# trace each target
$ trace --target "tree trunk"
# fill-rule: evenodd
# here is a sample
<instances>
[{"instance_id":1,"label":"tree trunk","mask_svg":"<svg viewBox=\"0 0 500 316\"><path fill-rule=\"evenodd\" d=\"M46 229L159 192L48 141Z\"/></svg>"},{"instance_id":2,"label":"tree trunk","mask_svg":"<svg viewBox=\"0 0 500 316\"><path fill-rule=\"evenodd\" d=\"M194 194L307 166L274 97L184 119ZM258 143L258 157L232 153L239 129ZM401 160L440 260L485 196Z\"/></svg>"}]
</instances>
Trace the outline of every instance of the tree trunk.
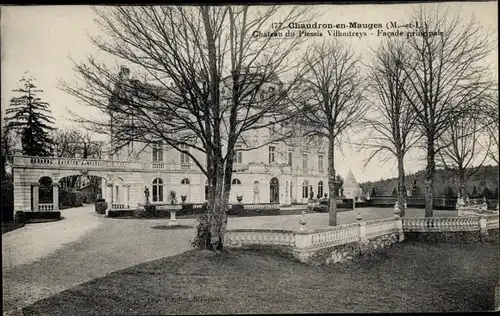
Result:
<instances>
[{"instance_id":1,"label":"tree trunk","mask_svg":"<svg viewBox=\"0 0 500 316\"><path fill-rule=\"evenodd\" d=\"M336 196L335 191L335 180L334 155L334 147L335 137L331 134L329 138L328 161L328 174L329 180L328 178L329 190L329 226L336 226L337 224Z\"/></svg>"},{"instance_id":2,"label":"tree trunk","mask_svg":"<svg viewBox=\"0 0 500 316\"><path fill-rule=\"evenodd\" d=\"M435 155L434 140L429 137L427 141L427 158L426 175L426 179L425 208L425 217L433 217L433 183L435 172Z\"/></svg>"},{"instance_id":3,"label":"tree trunk","mask_svg":"<svg viewBox=\"0 0 500 316\"><path fill-rule=\"evenodd\" d=\"M399 154L398 157L398 202L401 212L400 214L402 218L403 217L405 216L405 211L406 211L405 207L406 193L405 179L404 162L403 155Z\"/></svg>"},{"instance_id":4,"label":"tree trunk","mask_svg":"<svg viewBox=\"0 0 500 316\"><path fill-rule=\"evenodd\" d=\"M463 168L459 168L459 183L460 187L459 192L461 197L465 200L466 196L465 178L465 171Z\"/></svg>"},{"instance_id":5,"label":"tree trunk","mask_svg":"<svg viewBox=\"0 0 500 316\"><path fill-rule=\"evenodd\" d=\"M224 211L223 206L223 188L224 170L223 166L218 158L217 167L215 177L216 175L216 184L214 189L214 193L210 217L209 219L210 227L210 242L212 250L218 251L222 250L222 242L221 229L223 225L223 215Z\"/></svg>"}]
</instances>

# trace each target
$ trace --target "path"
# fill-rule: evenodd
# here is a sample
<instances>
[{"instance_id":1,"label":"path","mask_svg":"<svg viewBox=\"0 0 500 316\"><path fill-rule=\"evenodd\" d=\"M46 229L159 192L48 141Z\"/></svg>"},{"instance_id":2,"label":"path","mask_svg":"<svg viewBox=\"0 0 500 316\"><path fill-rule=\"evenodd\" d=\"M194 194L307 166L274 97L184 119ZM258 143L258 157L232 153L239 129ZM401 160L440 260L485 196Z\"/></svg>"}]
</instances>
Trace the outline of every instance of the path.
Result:
<instances>
[{"instance_id":1,"label":"path","mask_svg":"<svg viewBox=\"0 0 500 316\"><path fill-rule=\"evenodd\" d=\"M194 235L194 219L178 220L181 225L193 225L193 229L166 230L154 229L150 227L165 225L168 220L142 220L108 219L96 214L91 206L62 210L62 215L66 218L60 222L30 224L22 228L3 235L3 299L4 315L20 315L20 309L39 300L53 295L79 284L137 264L178 254L191 249L189 241Z\"/></svg>"}]
</instances>

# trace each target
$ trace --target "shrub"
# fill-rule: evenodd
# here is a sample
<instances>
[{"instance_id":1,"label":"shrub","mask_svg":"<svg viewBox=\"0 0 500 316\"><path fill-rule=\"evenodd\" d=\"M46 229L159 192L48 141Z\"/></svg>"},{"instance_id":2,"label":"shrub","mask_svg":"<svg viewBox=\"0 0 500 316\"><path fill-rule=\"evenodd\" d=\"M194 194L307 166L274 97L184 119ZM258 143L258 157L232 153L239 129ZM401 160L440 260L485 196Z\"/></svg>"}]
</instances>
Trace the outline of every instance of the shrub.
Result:
<instances>
[{"instance_id":1,"label":"shrub","mask_svg":"<svg viewBox=\"0 0 500 316\"><path fill-rule=\"evenodd\" d=\"M315 212L323 213L328 212L328 205L324 205L320 204L319 206L314 206L312 210Z\"/></svg>"},{"instance_id":2,"label":"shrub","mask_svg":"<svg viewBox=\"0 0 500 316\"><path fill-rule=\"evenodd\" d=\"M1 206L2 218L2 222L10 222L14 220L14 214L13 191L13 182L9 179L3 179L1 183Z\"/></svg>"},{"instance_id":3,"label":"shrub","mask_svg":"<svg viewBox=\"0 0 500 316\"><path fill-rule=\"evenodd\" d=\"M212 248L210 242L210 227L207 214L203 214L197 217L197 223L196 234L194 238L191 242L191 245L196 248L206 249L210 249Z\"/></svg>"}]
</instances>

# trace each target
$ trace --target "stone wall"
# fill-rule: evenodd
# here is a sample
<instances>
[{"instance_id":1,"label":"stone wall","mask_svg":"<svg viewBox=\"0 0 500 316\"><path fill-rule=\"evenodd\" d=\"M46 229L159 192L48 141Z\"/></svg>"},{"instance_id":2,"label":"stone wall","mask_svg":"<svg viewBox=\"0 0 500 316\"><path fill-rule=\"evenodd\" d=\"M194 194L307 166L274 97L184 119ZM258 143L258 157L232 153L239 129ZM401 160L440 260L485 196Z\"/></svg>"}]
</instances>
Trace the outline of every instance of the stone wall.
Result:
<instances>
[{"instance_id":1,"label":"stone wall","mask_svg":"<svg viewBox=\"0 0 500 316\"><path fill-rule=\"evenodd\" d=\"M378 252L382 251L386 248L400 241L398 232L380 236L364 241L358 241L345 244L333 245L329 247L317 249L312 249L305 251L301 251L293 250L293 257L301 262L316 265L329 264L333 264L355 259Z\"/></svg>"},{"instance_id":2,"label":"stone wall","mask_svg":"<svg viewBox=\"0 0 500 316\"><path fill-rule=\"evenodd\" d=\"M499 228L489 229L485 235L479 231L467 231L445 232L405 232L404 235L406 240L411 241L433 243L467 243L488 242L498 240L499 236Z\"/></svg>"}]
</instances>

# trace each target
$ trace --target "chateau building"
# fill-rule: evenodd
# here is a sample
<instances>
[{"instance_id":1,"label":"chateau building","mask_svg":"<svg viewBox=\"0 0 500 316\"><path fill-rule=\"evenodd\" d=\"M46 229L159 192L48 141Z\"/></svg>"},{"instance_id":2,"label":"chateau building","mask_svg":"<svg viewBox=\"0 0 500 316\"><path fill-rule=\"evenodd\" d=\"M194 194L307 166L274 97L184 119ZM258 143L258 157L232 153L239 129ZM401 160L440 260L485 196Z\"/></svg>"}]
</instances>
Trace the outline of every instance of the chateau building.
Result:
<instances>
[{"instance_id":1,"label":"chateau building","mask_svg":"<svg viewBox=\"0 0 500 316\"><path fill-rule=\"evenodd\" d=\"M105 159L100 160L50 157L29 157L15 156L13 165L14 177L15 211L45 209L58 209L59 180L72 175L98 176L102 178L101 186L102 196L110 204L109 208L123 208L134 207L145 202L145 190L149 190L149 202L161 204L169 202L170 191L175 191L178 201L185 195L187 203L201 203L206 201L208 193L207 178L193 159L203 166L206 160L205 153L194 148L180 147L193 157L159 141L147 142L132 141ZM274 203L287 206L292 203L306 203L311 196L320 197L328 193L328 171L327 147L319 142L306 142L299 137L293 137L285 142L273 139L278 129L284 130L293 128L284 124L276 128L263 127L242 135L244 141L237 142L234 160L230 198L231 203L237 202L237 196L242 196L242 203ZM344 186L346 195L360 196L359 187L351 171ZM281 90L281 84L276 77L274 81L262 86L261 98ZM43 186L50 186L53 198L51 203L39 201ZM131 118L112 116L111 122ZM124 80L128 80L128 69L122 69ZM112 143L114 134L110 133L110 143ZM229 95L228 91L223 91L221 95ZM51 194L43 187L46 196ZM348 187L354 183L353 188Z\"/></svg>"},{"instance_id":2,"label":"chateau building","mask_svg":"<svg viewBox=\"0 0 500 316\"><path fill-rule=\"evenodd\" d=\"M298 137L286 142L272 140L277 129L264 127L242 135L246 139L236 144L230 196L230 202L236 202L238 196L242 196L244 203L274 203L285 205L295 202L306 202L312 193L314 197L321 196L328 192L327 169L327 158L324 147L320 144L306 144ZM160 142L149 144L133 141L109 158L118 161L137 161L148 167L130 176L128 182L130 191L127 195L130 204L143 202L145 187L150 191L150 203L167 203L170 191L175 191L177 197L186 196L186 202L200 203L206 200L208 193L207 178L190 156ZM257 103L273 93L279 92L282 88L281 82L276 76L261 86L259 97L254 99ZM112 196L114 202L125 203L122 181L115 181ZM188 150L193 157L202 164L206 161L205 153L183 145L181 149ZM122 69L122 78L127 81L129 74L128 69ZM229 91L221 91L222 99L230 95ZM280 129L290 128L283 124ZM117 120L124 120L123 116Z\"/></svg>"}]
</instances>

